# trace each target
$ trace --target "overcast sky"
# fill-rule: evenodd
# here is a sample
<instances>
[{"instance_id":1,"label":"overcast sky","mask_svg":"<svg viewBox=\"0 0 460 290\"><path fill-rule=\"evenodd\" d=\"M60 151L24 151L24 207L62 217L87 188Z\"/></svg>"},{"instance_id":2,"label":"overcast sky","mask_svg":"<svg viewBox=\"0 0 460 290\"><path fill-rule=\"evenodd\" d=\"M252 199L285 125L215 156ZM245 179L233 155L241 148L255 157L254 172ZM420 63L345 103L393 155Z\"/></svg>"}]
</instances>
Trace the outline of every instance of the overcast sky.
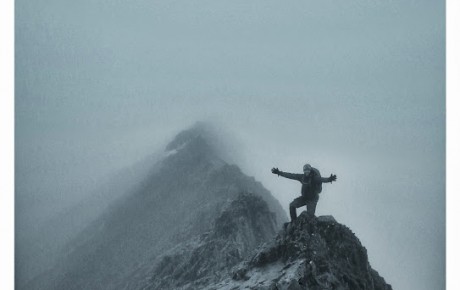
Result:
<instances>
[{"instance_id":1,"label":"overcast sky","mask_svg":"<svg viewBox=\"0 0 460 290\"><path fill-rule=\"evenodd\" d=\"M445 34L444 1L383 1L373 0L331 1L214 0L178 1L16 0L16 199L19 222L40 221L83 198L99 180L163 148L173 135L200 120L218 123L236 140L238 155L237 162L245 172L256 177L278 198L285 209L300 192L300 184L271 175L270 168L275 166L284 171L300 172L304 163L310 163L324 175L337 174L338 182L324 185L317 211L319 215L330 214L353 230L367 249L371 264L396 289L440 289L444 286L445 184Z\"/></svg>"}]
</instances>

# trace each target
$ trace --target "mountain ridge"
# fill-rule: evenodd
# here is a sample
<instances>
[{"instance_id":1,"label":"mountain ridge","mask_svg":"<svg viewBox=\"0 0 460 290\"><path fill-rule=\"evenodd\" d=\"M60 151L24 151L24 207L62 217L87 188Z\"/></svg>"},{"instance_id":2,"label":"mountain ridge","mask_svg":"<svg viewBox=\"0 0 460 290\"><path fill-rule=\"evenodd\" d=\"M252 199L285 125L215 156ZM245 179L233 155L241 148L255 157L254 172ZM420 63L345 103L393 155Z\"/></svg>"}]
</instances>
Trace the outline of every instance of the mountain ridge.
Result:
<instances>
[{"instance_id":1,"label":"mountain ridge","mask_svg":"<svg viewBox=\"0 0 460 290\"><path fill-rule=\"evenodd\" d=\"M256 254L242 262L233 269L232 276L202 289L212 290L221 289L277 289L281 290L296 289L305 289L318 290L323 289L360 290L389 290L393 288L370 266L366 249L352 231L347 227L339 223L331 216L310 217L304 210L296 220L283 228L274 239L260 248Z\"/></svg>"},{"instance_id":2,"label":"mountain ridge","mask_svg":"<svg viewBox=\"0 0 460 290\"><path fill-rule=\"evenodd\" d=\"M74 239L68 243L62 258L55 267L30 282L25 289L178 289L186 290L199 289L213 290L250 288L263 290L328 289L392 290L391 286L370 266L365 248L349 228L339 223L332 216L309 217L304 210L294 222L282 224L286 221L286 213L279 203L261 183L243 173L237 165L229 163L219 154L219 150L208 141L207 133L200 125L178 134L166 147L163 159L156 164L145 179L137 185L137 190L121 197Z\"/></svg>"},{"instance_id":3,"label":"mountain ridge","mask_svg":"<svg viewBox=\"0 0 460 290\"><path fill-rule=\"evenodd\" d=\"M134 289L200 289L218 277L225 278L231 268L252 252L262 243L274 236L277 228L275 214L269 211L267 204L262 198L251 193L242 192L224 208L214 221L212 228L208 231L176 246L160 256L157 262L150 271L142 274L134 273L133 277L149 277L143 281L132 280L127 288Z\"/></svg>"},{"instance_id":4,"label":"mountain ridge","mask_svg":"<svg viewBox=\"0 0 460 290\"><path fill-rule=\"evenodd\" d=\"M151 260L174 245L208 231L213 226L209 223L241 192L251 192L263 198L267 203L270 210L276 213L276 220L278 228L286 218L286 214L279 203L261 183L243 173L237 165L226 163L201 132L202 128L190 128L186 138L180 137L180 142L173 140L177 146L167 146L164 157L147 178L137 186L137 190L131 194L123 196L109 206L107 210L67 245L60 260L55 267L28 283L25 289L116 289L123 284L123 278L139 265L147 267Z\"/></svg>"}]
</instances>

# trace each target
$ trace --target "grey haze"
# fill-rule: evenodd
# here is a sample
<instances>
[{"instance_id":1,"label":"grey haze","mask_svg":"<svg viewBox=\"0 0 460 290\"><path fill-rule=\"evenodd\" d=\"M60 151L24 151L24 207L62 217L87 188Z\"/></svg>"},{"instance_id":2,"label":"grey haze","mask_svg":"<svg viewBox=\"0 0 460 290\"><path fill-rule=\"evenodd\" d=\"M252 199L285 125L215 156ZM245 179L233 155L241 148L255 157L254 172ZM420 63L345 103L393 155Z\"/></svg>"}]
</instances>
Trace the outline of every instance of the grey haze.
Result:
<instances>
[{"instance_id":1,"label":"grey haze","mask_svg":"<svg viewBox=\"0 0 460 290\"><path fill-rule=\"evenodd\" d=\"M338 182L324 187L317 210L318 215L331 214L354 230L368 250L370 262L396 289L444 289L445 233L445 6L443 1L382 1L376 0L326 1L175 1L17 0L16 5L16 154L16 251L20 252L32 229L41 226L58 213L88 198L113 174L160 151L175 134L200 120L218 124L230 135L236 163L270 190L285 208L300 192L299 184L273 176L269 168L276 166L285 171L299 172L306 161L320 169L323 175L337 174Z\"/></svg>"}]
</instances>

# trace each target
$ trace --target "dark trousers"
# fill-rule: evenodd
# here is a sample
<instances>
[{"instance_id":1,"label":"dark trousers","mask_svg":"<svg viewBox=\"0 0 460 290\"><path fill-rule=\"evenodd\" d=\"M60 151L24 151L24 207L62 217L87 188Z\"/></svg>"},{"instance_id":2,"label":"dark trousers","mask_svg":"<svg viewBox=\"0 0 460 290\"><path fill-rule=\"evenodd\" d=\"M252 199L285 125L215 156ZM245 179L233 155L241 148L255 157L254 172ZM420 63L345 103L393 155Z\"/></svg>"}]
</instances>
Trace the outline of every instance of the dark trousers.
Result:
<instances>
[{"instance_id":1,"label":"dark trousers","mask_svg":"<svg viewBox=\"0 0 460 290\"><path fill-rule=\"evenodd\" d=\"M290 210L290 216L292 221L296 219L297 218L296 209L306 205L307 207L307 213L310 217L315 215L316 206L319 198L319 196L312 199L308 199L304 196L300 196L292 201L289 206Z\"/></svg>"}]
</instances>

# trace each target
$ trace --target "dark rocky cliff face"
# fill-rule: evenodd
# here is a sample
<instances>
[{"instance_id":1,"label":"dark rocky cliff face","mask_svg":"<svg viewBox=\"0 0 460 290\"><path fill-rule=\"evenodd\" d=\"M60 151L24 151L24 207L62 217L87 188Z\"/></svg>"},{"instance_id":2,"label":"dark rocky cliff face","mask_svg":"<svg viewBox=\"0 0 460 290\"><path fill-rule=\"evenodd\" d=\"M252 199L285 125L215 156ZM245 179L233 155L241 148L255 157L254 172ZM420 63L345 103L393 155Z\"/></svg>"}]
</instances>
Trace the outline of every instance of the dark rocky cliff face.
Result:
<instances>
[{"instance_id":1,"label":"dark rocky cliff face","mask_svg":"<svg viewBox=\"0 0 460 290\"><path fill-rule=\"evenodd\" d=\"M234 290L238 289L283 290L303 289L320 290L328 289L355 290L391 290L392 288L369 264L366 250L350 229L336 222L332 216L323 216L316 218L309 218L304 211L295 222L285 226L274 238L275 224L274 217L262 199L250 194L240 194L215 221L213 227L210 231L176 247L164 254L148 272L135 271L128 289L180 289L184 290L199 289L215 290L220 289Z\"/></svg>"},{"instance_id":2,"label":"dark rocky cliff face","mask_svg":"<svg viewBox=\"0 0 460 290\"><path fill-rule=\"evenodd\" d=\"M323 216L316 218L309 218L304 211L296 221L283 229L269 244L264 246L255 254L234 268L231 276L217 283L209 285L204 289L307 289L318 290L322 289L377 290L388 290L392 289L378 273L372 269L369 263L366 250L350 229L336 222L332 216Z\"/></svg>"},{"instance_id":3,"label":"dark rocky cliff face","mask_svg":"<svg viewBox=\"0 0 460 290\"><path fill-rule=\"evenodd\" d=\"M229 275L232 267L247 257L260 245L273 238L277 230L275 214L269 210L267 203L257 196L247 193L243 193L233 200L215 220L211 230L175 247L160 257L157 263L150 272L145 272L141 274L137 271L133 275L128 288L133 289L200 289ZM146 277L145 281L137 278Z\"/></svg>"}]
</instances>

